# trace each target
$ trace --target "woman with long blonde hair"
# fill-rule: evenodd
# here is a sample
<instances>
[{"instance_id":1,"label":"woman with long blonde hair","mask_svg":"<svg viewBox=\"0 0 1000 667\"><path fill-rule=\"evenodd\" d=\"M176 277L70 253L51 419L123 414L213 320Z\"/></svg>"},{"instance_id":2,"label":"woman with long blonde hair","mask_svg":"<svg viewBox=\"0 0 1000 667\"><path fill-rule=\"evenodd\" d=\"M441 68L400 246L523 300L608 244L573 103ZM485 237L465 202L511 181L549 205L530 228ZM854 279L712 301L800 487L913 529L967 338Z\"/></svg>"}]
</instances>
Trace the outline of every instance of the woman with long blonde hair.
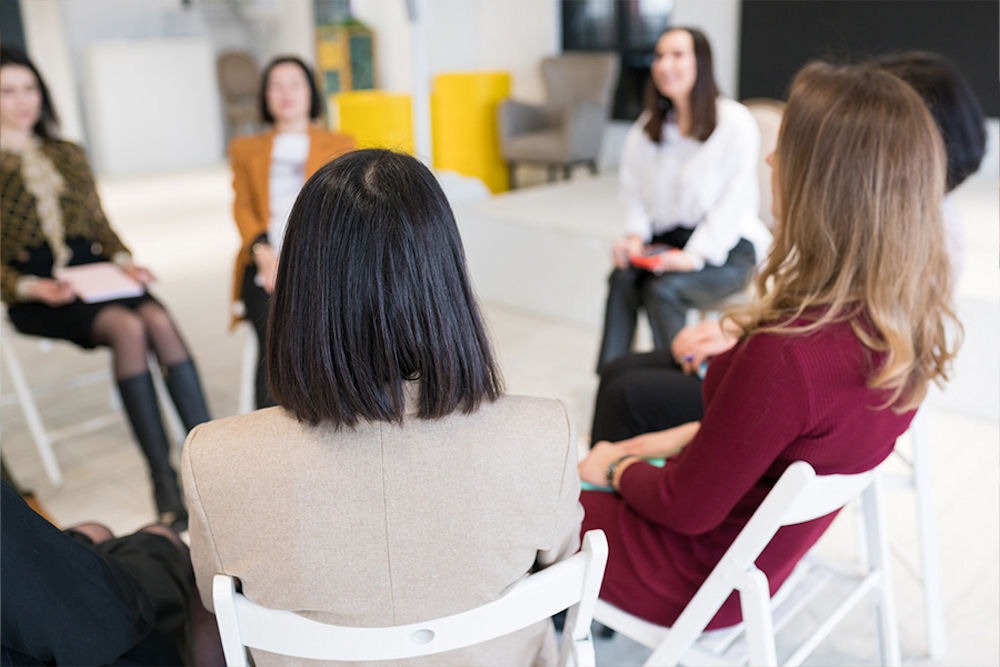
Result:
<instances>
[{"instance_id":1,"label":"woman with long blonde hair","mask_svg":"<svg viewBox=\"0 0 1000 667\"><path fill-rule=\"evenodd\" d=\"M598 443L579 467L583 481L610 488L616 493L583 492L584 530L603 527L612 546L601 597L636 615L669 626L676 618L790 462L805 459L821 474L852 473L873 468L889 455L898 436L906 430L931 381L944 382L961 332L950 303L950 273L940 209L945 183L945 154L940 135L920 96L901 79L875 68L812 63L803 68L793 81L775 153L770 157L775 220L774 243L757 283L762 298L732 319L740 341L711 362L703 386L705 410L702 420L620 441ZM781 530L757 564L778 587L833 520L832 515ZM739 620L738 602L729 599L708 627L729 626ZM644 462L650 457L666 457L662 469Z\"/></svg>"}]
</instances>

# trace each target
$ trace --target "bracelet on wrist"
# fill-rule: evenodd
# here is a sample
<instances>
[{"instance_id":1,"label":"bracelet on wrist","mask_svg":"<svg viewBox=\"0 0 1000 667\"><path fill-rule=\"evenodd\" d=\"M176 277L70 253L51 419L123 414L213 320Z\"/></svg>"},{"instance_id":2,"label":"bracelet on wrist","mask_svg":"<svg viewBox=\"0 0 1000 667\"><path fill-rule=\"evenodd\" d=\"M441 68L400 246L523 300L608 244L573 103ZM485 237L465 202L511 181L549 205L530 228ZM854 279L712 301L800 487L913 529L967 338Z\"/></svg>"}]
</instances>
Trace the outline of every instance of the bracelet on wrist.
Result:
<instances>
[{"instance_id":1,"label":"bracelet on wrist","mask_svg":"<svg viewBox=\"0 0 1000 667\"><path fill-rule=\"evenodd\" d=\"M636 456L632 454L626 454L611 462L606 469L605 477L608 488L614 488L613 482L615 473L621 463L630 458L636 458Z\"/></svg>"}]
</instances>

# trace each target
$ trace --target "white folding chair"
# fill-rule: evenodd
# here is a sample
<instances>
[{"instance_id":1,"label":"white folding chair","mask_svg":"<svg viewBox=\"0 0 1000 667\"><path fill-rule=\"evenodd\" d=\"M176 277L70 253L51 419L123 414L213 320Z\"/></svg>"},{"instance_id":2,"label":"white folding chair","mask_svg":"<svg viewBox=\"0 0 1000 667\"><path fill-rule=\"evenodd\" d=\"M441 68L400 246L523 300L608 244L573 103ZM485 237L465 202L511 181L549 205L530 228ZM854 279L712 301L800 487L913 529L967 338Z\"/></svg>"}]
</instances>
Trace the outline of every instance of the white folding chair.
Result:
<instances>
[{"instance_id":1,"label":"white folding chair","mask_svg":"<svg viewBox=\"0 0 1000 667\"><path fill-rule=\"evenodd\" d=\"M63 478L53 447L54 443L95 431L121 420L121 404L117 389L107 370L93 371L62 378L52 386L32 388L18 355L17 346L21 339L37 344L39 351L48 354L59 348L76 349L74 345L49 339L18 334L4 317L1 346L4 365L12 382L14 390L13 396L0 398L0 403L16 402L23 414L49 480L56 487L61 486ZM101 381L109 383L110 407L108 412L92 416L80 422L60 428L52 429L45 425L36 399L71 390ZM157 364L151 356L150 365L154 386L164 410L168 431L175 442L182 443L186 435L179 416L170 400Z\"/></svg>"},{"instance_id":2,"label":"white folding chair","mask_svg":"<svg viewBox=\"0 0 1000 667\"><path fill-rule=\"evenodd\" d=\"M798 666L846 614L869 593L875 596L881 664L898 666L900 659L896 619L888 568L888 551L877 477L873 471L854 475L817 476L809 464L799 461L787 469L671 628L655 625L599 600L595 612L595 620L654 650L644 665L709 664L778 665L775 635L832 578L852 585L850 590L803 643L781 663ZM800 523L829 514L860 495L865 511L867 566L856 574L812 560L804 561L771 600L767 577L755 565L755 561L781 526ZM744 622L732 628L703 632L706 626L733 590L738 591Z\"/></svg>"},{"instance_id":3,"label":"white folding chair","mask_svg":"<svg viewBox=\"0 0 1000 667\"><path fill-rule=\"evenodd\" d=\"M354 661L390 660L430 655L478 644L510 633L545 619L562 610L569 608L560 649L560 665L567 665L571 655L576 667L593 667L595 661L590 627L607 557L607 542L603 531L593 529L585 534L580 552L520 581L499 599L467 611L425 622L391 627L369 628L333 626L305 618L289 611L269 609L254 603L235 590L235 578L218 573L213 580L213 599L227 666L247 666L247 647L298 658Z\"/></svg>"},{"instance_id":4,"label":"white folding chair","mask_svg":"<svg viewBox=\"0 0 1000 667\"><path fill-rule=\"evenodd\" d=\"M912 449L911 457L907 458L897 446L894 457L909 467L909 474L882 474L886 488L902 488L913 492L916 505L917 533L919 545L924 608L928 655L931 659L941 659L946 652L946 631L943 596L941 584L937 532L934 519L934 506L931 479L931 466L925 409L921 408L916 414L908 431Z\"/></svg>"}]
</instances>

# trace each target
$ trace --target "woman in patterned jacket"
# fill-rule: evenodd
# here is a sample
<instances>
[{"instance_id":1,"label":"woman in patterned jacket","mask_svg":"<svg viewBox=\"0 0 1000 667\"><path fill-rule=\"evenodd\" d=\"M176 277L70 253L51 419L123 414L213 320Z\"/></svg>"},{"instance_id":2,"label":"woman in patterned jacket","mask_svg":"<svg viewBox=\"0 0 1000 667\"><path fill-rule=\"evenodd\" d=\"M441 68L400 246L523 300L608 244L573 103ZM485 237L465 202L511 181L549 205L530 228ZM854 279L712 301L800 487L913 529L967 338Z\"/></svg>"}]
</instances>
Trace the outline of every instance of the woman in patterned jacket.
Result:
<instances>
[{"instance_id":1,"label":"woman in patterned jacket","mask_svg":"<svg viewBox=\"0 0 1000 667\"><path fill-rule=\"evenodd\" d=\"M111 228L103 212L86 156L80 146L54 137L57 117L44 81L25 53L5 46L0 56L0 202L3 218L0 285L11 322L22 333L70 341L86 349L107 345L112 351L113 371L135 437L147 461L160 521L182 531L188 522L175 472L169 461L169 443L163 426L147 359L151 350L164 370L165 384L187 430L209 418L200 380L187 347L166 309L145 288L140 296L85 303L57 275L63 267L111 261L145 287L154 279L150 271L133 263L129 250Z\"/></svg>"}]
</instances>

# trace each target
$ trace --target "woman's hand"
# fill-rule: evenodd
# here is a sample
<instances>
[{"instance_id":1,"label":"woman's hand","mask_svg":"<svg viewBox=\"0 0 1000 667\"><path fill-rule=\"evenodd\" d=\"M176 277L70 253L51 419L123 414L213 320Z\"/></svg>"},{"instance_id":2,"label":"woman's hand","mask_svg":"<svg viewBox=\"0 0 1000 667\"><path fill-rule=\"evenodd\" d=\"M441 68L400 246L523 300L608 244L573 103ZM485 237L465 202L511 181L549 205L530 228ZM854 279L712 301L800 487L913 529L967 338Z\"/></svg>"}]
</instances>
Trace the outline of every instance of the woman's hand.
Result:
<instances>
[{"instance_id":1,"label":"woman's hand","mask_svg":"<svg viewBox=\"0 0 1000 667\"><path fill-rule=\"evenodd\" d=\"M669 458L678 454L694 437L700 427L700 422L691 422L661 431L642 434L619 442L615 446L623 453L629 453L644 458Z\"/></svg>"},{"instance_id":2,"label":"woman's hand","mask_svg":"<svg viewBox=\"0 0 1000 667\"><path fill-rule=\"evenodd\" d=\"M581 480L598 487L606 487L608 483L606 476L608 466L615 460L629 453L617 445L606 441L602 441L595 444L586 457L578 463L578 470ZM630 462L624 461L619 467Z\"/></svg>"},{"instance_id":3,"label":"woman's hand","mask_svg":"<svg viewBox=\"0 0 1000 667\"><path fill-rule=\"evenodd\" d=\"M278 258L269 244L260 243L254 246L253 257L257 271L257 281L267 294L272 294L274 289L278 265Z\"/></svg>"},{"instance_id":4,"label":"woman's hand","mask_svg":"<svg viewBox=\"0 0 1000 667\"><path fill-rule=\"evenodd\" d=\"M148 285L156 281L155 275L147 268L133 264L128 264L122 267L123 271L136 281L144 285Z\"/></svg>"},{"instance_id":5,"label":"woman's hand","mask_svg":"<svg viewBox=\"0 0 1000 667\"><path fill-rule=\"evenodd\" d=\"M76 297L68 283L59 280L44 278L38 278L31 286L29 292L29 297L34 300L42 302L49 306L54 307L65 305L74 301Z\"/></svg>"},{"instance_id":6,"label":"woman's hand","mask_svg":"<svg viewBox=\"0 0 1000 667\"><path fill-rule=\"evenodd\" d=\"M630 257L642 254L644 246L644 242L642 238L637 235L632 234L615 242L612 248L612 254L614 265L621 270L630 266Z\"/></svg>"},{"instance_id":7,"label":"woman's hand","mask_svg":"<svg viewBox=\"0 0 1000 667\"><path fill-rule=\"evenodd\" d=\"M738 334L734 331L725 329L720 321L703 321L701 323L683 328L674 338L671 344L671 352L674 358L686 374L696 374L702 363L728 350L734 346L738 339Z\"/></svg>"}]
</instances>

